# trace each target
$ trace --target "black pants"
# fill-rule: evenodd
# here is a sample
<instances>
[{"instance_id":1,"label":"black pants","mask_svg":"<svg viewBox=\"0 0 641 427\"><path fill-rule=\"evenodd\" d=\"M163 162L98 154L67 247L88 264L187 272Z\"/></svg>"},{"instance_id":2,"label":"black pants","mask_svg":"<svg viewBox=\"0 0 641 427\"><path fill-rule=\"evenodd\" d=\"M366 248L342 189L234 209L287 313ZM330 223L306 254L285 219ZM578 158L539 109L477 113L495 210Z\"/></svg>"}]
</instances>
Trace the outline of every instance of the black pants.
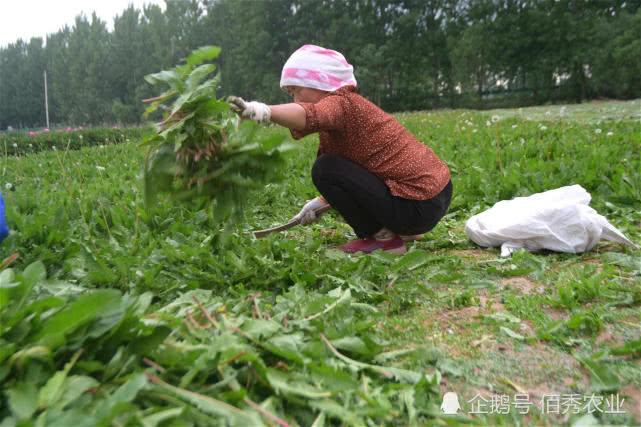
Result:
<instances>
[{"instance_id":1,"label":"black pants","mask_svg":"<svg viewBox=\"0 0 641 427\"><path fill-rule=\"evenodd\" d=\"M326 154L318 157L312 168L312 179L317 189L325 198L343 217L348 224L352 227L359 238L369 237L382 228L386 228L398 234L407 235L419 234L431 230L446 213L450 203L452 194L452 185L451 180L438 195L431 199L419 201L393 196L384 181L364 168L341 156Z\"/></svg>"}]
</instances>

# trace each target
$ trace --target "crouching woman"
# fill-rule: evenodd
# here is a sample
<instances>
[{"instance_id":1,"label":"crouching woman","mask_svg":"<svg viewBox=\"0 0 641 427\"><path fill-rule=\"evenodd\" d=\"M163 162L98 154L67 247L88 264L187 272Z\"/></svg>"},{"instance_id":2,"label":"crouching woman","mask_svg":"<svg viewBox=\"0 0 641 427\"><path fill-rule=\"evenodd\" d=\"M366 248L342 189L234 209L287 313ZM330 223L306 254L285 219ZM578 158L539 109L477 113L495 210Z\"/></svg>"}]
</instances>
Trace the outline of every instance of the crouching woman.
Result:
<instances>
[{"instance_id":1,"label":"crouching woman","mask_svg":"<svg viewBox=\"0 0 641 427\"><path fill-rule=\"evenodd\" d=\"M353 229L358 238L341 246L346 253L368 253L378 249L395 253L405 253L405 241L414 239L434 228L447 211L452 197L452 184L448 167L430 148L422 143L393 117L359 94L353 68L339 52L312 45L305 45L293 53L283 67L280 84L293 98L292 103L269 106L258 101L246 102L236 97L230 97L231 106L243 117L263 122L272 122L288 128L296 140L313 133L319 133L320 143L316 160L311 171L312 181L321 195L308 202L295 217L304 225L317 220L316 211L330 204Z\"/></svg>"}]
</instances>

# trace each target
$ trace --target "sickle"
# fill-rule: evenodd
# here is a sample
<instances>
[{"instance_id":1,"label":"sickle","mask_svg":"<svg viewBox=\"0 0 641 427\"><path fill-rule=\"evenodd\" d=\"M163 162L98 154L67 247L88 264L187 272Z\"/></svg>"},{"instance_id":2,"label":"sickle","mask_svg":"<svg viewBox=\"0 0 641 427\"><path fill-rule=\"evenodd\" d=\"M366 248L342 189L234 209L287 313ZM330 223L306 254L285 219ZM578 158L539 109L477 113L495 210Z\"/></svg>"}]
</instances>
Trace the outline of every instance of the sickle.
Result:
<instances>
[{"instance_id":1,"label":"sickle","mask_svg":"<svg viewBox=\"0 0 641 427\"><path fill-rule=\"evenodd\" d=\"M261 230L257 230L253 232L255 238L262 238L272 233L286 230L300 224L300 220L294 219L284 224L270 228ZM316 216L320 216L321 215L330 209L331 209L331 205L326 205L314 211Z\"/></svg>"}]
</instances>

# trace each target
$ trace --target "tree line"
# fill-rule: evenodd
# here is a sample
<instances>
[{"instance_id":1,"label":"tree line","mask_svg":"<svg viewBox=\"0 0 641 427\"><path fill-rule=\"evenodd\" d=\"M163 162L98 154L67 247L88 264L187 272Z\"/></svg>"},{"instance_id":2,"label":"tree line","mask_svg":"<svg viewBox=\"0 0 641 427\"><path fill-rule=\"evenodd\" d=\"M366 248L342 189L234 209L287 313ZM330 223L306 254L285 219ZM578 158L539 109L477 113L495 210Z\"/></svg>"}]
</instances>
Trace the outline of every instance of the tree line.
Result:
<instances>
[{"instance_id":1,"label":"tree line","mask_svg":"<svg viewBox=\"0 0 641 427\"><path fill-rule=\"evenodd\" d=\"M196 47L213 44L223 47L219 65L222 75L220 94L233 94L270 103L284 102L288 99L278 86L282 65L291 53L303 44L317 44L341 51L354 66L361 93L389 111L466 107L477 108L580 101L597 98L635 98L641 95L641 0L628 1L584 0L167 0L164 8L152 4L139 9L130 6L114 18L112 30L98 16L77 16L73 24L45 37L18 41L0 49L0 129L43 126L45 121L43 71L47 71L50 122L56 125L134 124L141 122L144 106L140 100L157 94L142 78L147 74L172 67Z\"/></svg>"}]
</instances>

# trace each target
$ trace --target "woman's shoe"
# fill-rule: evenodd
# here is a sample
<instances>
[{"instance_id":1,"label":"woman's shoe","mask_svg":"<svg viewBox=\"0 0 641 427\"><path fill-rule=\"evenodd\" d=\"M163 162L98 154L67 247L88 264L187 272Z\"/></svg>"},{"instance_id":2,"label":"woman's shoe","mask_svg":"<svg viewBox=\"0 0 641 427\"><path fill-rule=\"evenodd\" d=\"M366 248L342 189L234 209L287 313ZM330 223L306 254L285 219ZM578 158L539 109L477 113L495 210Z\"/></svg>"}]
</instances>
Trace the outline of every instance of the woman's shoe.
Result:
<instances>
[{"instance_id":1,"label":"woman's shoe","mask_svg":"<svg viewBox=\"0 0 641 427\"><path fill-rule=\"evenodd\" d=\"M373 238L359 239L351 241L341 246L340 248L343 252L350 253L358 253L356 252L370 253L378 249L391 253L398 254L402 254L406 252L405 242L398 236L396 236L391 239L379 240Z\"/></svg>"}]
</instances>

